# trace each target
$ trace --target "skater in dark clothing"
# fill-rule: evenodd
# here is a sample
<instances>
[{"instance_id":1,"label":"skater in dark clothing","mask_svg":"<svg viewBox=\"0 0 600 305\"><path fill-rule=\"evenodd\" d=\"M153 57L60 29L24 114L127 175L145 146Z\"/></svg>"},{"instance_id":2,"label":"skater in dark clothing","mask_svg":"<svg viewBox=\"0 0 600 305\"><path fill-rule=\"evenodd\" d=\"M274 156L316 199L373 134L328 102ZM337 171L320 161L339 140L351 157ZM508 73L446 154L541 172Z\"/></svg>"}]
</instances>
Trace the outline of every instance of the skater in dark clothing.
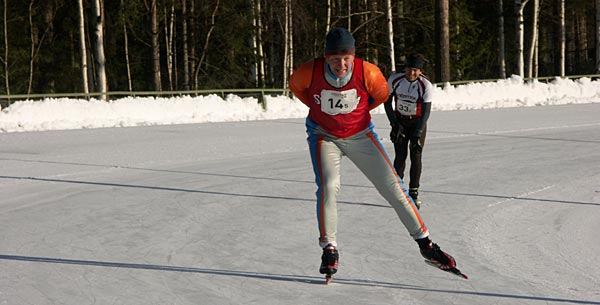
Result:
<instances>
[{"instance_id":1,"label":"skater in dark clothing","mask_svg":"<svg viewBox=\"0 0 600 305\"><path fill-rule=\"evenodd\" d=\"M422 166L422 155L431 108L433 86L426 76L421 73L426 61L421 54L415 53L408 56L403 72L392 74L388 79L388 85L390 89L390 95L388 101L383 105L391 125L390 137L394 145L395 154L394 167L400 177L404 182L404 173L406 165L406 160L410 149L409 194L419 209L422 202L418 199Z\"/></svg>"},{"instance_id":2,"label":"skater in dark clothing","mask_svg":"<svg viewBox=\"0 0 600 305\"><path fill-rule=\"evenodd\" d=\"M309 108L306 124L309 149L317 186L317 219L319 231L319 245L323 250L321 266L319 270L329 281L338 268L339 253L337 249L337 195L340 188L340 168L342 157L348 157L357 167L374 185L378 191L391 205L410 234L418 244L424 257L443 269L455 268L455 260L430 241L428 231L417 209L397 175L371 122L370 111L386 101L389 94L389 89L385 78L377 66L355 57L355 39L348 30L341 28L334 28L327 35L324 56L308 61L296 68L290 78L290 88L296 97Z\"/></svg>"}]
</instances>

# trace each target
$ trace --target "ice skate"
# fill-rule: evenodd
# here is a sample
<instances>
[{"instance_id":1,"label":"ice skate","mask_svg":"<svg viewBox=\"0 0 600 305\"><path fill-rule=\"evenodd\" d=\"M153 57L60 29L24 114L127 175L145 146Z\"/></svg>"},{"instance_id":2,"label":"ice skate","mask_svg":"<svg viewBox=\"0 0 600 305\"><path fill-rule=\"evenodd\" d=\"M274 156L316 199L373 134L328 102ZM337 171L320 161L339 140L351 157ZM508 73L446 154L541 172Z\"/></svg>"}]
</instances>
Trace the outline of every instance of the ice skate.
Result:
<instances>
[{"instance_id":1,"label":"ice skate","mask_svg":"<svg viewBox=\"0 0 600 305\"><path fill-rule=\"evenodd\" d=\"M332 275L336 273L338 266L339 254L337 250L333 245L330 244L323 249L323 253L321 258L322 260L319 271L321 274L325 274L326 278L326 284L330 283L332 279Z\"/></svg>"},{"instance_id":2,"label":"ice skate","mask_svg":"<svg viewBox=\"0 0 600 305\"><path fill-rule=\"evenodd\" d=\"M441 250L437 244L433 243L428 238L423 241L429 241L425 246L420 248L421 255L425 258L425 262L430 265L439 269L453 274L468 280L468 276L464 274L458 269L456 267L456 262L454 258L450 255Z\"/></svg>"},{"instance_id":3,"label":"ice skate","mask_svg":"<svg viewBox=\"0 0 600 305\"><path fill-rule=\"evenodd\" d=\"M410 188L409 191L409 195L413 200L418 210L419 208L420 210L421 202L418 198L418 188Z\"/></svg>"},{"instance_id":4,"label":"ice skate","mask_svg":"<svg viewBox=\"0 0 600 305\"><path fill-rule=\"evenodd\" d=\"M441 269L447 269L451 268L456 267L456 263L454 258L450 255L441 250L437 244L430 242L428 247L420 249L421 254L426 260L430 261L435 264Z\"/></svg>"}]
</instances>

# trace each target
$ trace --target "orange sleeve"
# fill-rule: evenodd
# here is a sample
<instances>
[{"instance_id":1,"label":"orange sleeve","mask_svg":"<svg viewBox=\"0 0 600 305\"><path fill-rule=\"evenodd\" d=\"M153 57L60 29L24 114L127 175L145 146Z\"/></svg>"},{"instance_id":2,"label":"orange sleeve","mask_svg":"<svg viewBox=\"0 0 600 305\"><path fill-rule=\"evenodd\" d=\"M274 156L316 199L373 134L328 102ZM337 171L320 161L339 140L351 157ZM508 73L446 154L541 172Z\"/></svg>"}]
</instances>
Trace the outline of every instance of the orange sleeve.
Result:
<instances>
[{"instance_id":1,"label":"orange sleeve","mask_svg":"<svg viewBox=\"0 0 600 305\"><path fill-rule=\"evenodd\" d=\"M310 98L308 92L308 88L311 86L314 63L314 60L312 60L303 64L296 68L290 77L289 85L290 89L295 96L302 102L308 106L310 103Z\"/></svg>"},{"instance_id":2,"label":"orange sleeve","mask_svg":"<svg viewBox=\"0 0 600 305\"><path fill-rule=\"evenodd\" d=\"M371 63L367 62L363 62L364 75L366 88L369 94L375 101L369 106L369 110L373 110L388 99L389 91L389 87L387 81L380 70L377 66Z\"/></svg>"}]
</instances>

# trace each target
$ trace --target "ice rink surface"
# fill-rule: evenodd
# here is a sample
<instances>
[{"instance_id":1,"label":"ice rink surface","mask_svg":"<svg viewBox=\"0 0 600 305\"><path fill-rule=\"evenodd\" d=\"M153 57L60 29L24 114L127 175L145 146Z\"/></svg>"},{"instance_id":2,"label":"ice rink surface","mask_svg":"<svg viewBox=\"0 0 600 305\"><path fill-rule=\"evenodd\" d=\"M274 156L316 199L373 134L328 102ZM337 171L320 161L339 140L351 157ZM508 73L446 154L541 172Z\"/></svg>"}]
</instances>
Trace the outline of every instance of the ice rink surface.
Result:
<instances>
[{"instance_id":1,"label":"ice rink surface","mask_svg":"<svg viewBox=\"0 0 600 305\"><path fill-rule=\"evenodd\" d=\"M8 133L0 135L0 305L91 304L162 305L207 304L454 304L458 305L483 304L600 304L600 104L569 105L485 110L432 112L428 129L421 186L422 214L434 241L456 258L459 268L471 278L467 281L427 266L393 210L348 159L344 159L339 207L338 239L341 269L328 287L318 272L321 252L317 242L314 178L308 153L303 119ZM386 115L374 115L375 129L393 158Z\"/></svg>"}]
</instances>

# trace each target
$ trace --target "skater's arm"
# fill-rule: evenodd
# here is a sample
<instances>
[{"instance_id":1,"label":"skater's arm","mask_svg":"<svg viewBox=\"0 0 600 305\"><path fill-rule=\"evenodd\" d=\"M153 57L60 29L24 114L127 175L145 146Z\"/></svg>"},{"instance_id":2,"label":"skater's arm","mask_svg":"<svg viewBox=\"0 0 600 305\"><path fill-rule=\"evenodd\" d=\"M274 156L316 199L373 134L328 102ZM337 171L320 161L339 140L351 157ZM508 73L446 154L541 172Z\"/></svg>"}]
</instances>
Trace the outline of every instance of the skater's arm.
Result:
<instances>
[{"instance_id":1,"label":"skater's arm","mask_svg":"<svg viewBox=\"0 0 600 305\"><path fill-rule=\"evenodd\" d=\"M312 76L314 64L314 60L301 65L294 71L290 77L289 85L290 89L295 96L303 103L310 106L310 98L308 92L308 88L310 87L312 80Z\"/></svg>"},{"instance_id":2,"label":"skater's arm","mask_svg":"<svg viewBox=\"0 0 600 305\"><path fill-rule=\"evenodd\" d=\"M389 93L389 87L387 81L377 66L373 64L368 62L363 62L363 68L365 83L366 88L372 100L369 106L369 110L373 110L388 99Z\"/></svg>"},{"instance_id":3,"label":"skater's arm","mask_svg":"<svg viewBox=\"0 0 600 305\"><path fill-rule=\"evenodd\" d=\"M415 127L413 137L418 138L420 137L426 123L430 115L431 107L431 103L423 103L421 111L421 115Z\"/></svg>"},{"instance_id":4,"label":"skater's arm","mask_svg":"<svg viewBox=\"0 0 600 305\"><path fill-rule=\"evenodd\" d=\"M384 104L384 108L388 119L391 125L393 126L398 123L395 112L394 111L392 103L393 103L393 93L392 93Z\"/></svg>"},{"instance_id":5,"label":"skater's arm","mask_svg":"<svg viewBox=\"0 0 600 305\"><path fill-rule=\"evenodd\" d=\"M424 92L422 98L421 116L415 127L415 133L411 136L419 138L429 118L431 110L432 104L432 98L433 86L426 76L422 75L421 78L422 83L424 86Z\"/></svg>"}]
</instances>

